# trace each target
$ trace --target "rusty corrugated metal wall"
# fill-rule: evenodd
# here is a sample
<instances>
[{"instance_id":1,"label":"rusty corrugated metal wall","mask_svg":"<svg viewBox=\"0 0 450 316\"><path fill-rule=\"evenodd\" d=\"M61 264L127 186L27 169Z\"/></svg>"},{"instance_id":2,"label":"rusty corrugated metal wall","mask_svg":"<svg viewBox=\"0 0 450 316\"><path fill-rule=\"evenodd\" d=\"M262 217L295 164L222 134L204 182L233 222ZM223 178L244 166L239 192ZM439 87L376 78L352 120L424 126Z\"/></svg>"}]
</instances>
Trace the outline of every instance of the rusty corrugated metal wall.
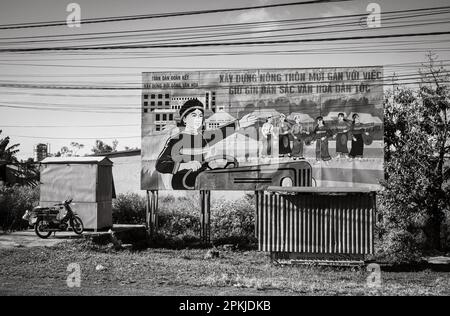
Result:
<instances>
[{"instance_id":1,"label":"rusty corrugated metal wall","mask_svg":"<svg viewBox=\"0 0 450 316\"><path fill-rule=\"evenodd\" d=\"M260 251L275 252L309 253L328 254L355 254L359 255L372 254L374 250L374 242L373 238L375 218L375 194L359 193L332 195L312 194L296 194L292 195L261 191L256 194L257 204L256 232Z\"/></svg>"}]
</instances>

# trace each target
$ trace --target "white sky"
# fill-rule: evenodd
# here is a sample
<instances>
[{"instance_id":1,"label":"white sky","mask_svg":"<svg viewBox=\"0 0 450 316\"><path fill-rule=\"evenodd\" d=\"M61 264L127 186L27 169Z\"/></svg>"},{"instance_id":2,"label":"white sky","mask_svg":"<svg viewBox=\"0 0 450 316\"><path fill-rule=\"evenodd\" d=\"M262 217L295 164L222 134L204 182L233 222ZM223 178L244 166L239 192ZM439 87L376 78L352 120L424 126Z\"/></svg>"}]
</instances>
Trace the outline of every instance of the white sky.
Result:
<instances>
[{"instance_id":1,"label":"white sky","mask_svg":"<svg viewBox=\"0 0 450 316\"><path fill-rule=\"evenodd\" d=\"M323 48L314 54L284 55L256 55L162 58L149 58L152 51L146 49L147 54L137 56L135 51L121 56L118 51L113 52L93 51L86 55L70 55L45 52L30 54L0 53L0 82L71 84L75 82L97 85L129 84L140 87L141 73L160 70L153 67L168 67L174 70L187 67L254 68L339 67L370 65L379 65L425 61L425 49L435 48L448 49L449 44L445 42L420 46L424 51L412 52L396 52L348 54L329 53L329 44L299 44L284 46L293 49ZM141 99L139 90L116 91L102 90L89 91L0 88L0 104L28 105L33 104L61 104L87 108L91 105L96 107L121 106L131 108L125 113L94 113L20 109L0 107L0 127L3 131L2 136L10 135L13 143L21 143L19 158L33 157L33 146L39 142L50 143L52 153L73 141L85 144L87 149L79 153L89 153L96 138L111 143L116 136L121 150L124 146L140 147L140 113ZM363 14L370 1L353 1L340 3L298 6L259 10L158 19L84 25L80 28L70 28L66 26L12 30L0 30L0 38L115 31L247 22L354 14ZM225 1L187 0L100 0L92 1L77 1L81 6L83 18L105 17L235 7L272 3L292 2L292 0L229 0ZM2 0L0 4L0 24L66 20L66 5L72 1L52 0ZM430 0L426 2L415 0L384 1L378 1L384 12L450 5L448 0ZM402 28L387 31L377 30L381 33L405 33L435 31L443 31L442 25ZM185 49L183 50L200 52L259 50L251 48L218 48ZM60 125L64 127L43 128L4 127L19 125ZM349 34L339 33L334 36L370 35L371 30L361 28L361 32ZM439 52L440 59L449 60L450 54L448 50ZM107 127L69 127L74 125L111 125ZM425 40L449 40L450 36L441 36ZM340 42L331 46L343 47L352 43ZM0 40L0 49L7 46ZM121 42L133 41L122 37ZM376 40L374 47L384 40ZM414 44L404 48L417 48ZM448 23L445 30L449 30Z\"/></svg>"}]
</instances>

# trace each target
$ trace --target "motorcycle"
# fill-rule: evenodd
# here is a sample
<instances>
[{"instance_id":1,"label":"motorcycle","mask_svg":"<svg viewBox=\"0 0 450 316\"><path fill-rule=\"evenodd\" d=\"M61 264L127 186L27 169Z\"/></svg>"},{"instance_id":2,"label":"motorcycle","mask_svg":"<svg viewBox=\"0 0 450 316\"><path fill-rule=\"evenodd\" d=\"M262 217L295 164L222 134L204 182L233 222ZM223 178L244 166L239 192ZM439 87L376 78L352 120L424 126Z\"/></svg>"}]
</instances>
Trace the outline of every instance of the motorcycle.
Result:
<instances>
[{"instance_id":1,"label":"motorcycle","mask_svg":"<svg viewBox=\"0 0 450 316\"><path fill-rule=\"evenodd\" d=\"M69 225L76 234L81 235L85 229L82 220L71 208L72 198L51 207L45 207L37 206L31 211L27 210L22 218L28 221L30 226L33 226L37 236L44 239L48 238L52 232L54 233L62 231L67 231ZM65 214L61 215L61 210L65 210Z\"/></svg>"}]
</instances>

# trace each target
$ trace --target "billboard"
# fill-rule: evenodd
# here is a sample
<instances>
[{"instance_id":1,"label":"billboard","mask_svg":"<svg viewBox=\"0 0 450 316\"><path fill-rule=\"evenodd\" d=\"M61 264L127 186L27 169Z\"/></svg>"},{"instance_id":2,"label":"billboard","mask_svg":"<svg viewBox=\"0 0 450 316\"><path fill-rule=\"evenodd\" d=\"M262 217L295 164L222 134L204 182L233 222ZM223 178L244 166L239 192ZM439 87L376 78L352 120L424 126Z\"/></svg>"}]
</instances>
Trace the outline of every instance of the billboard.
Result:
<instances>
[{"instance_id":1,"label":"billboard","mask_svg":"<svg viewBox=\"0 0 450 316\"><path fill-rule=\"evenodd\" d=\"M358 187L377 190L384 175L383 166L383 67L287 69L256 69L201 71L159 72L143 73L142 106L142 156L141 189L148 190L262 190L269 186Z\"/></svg>"}]
</instances>

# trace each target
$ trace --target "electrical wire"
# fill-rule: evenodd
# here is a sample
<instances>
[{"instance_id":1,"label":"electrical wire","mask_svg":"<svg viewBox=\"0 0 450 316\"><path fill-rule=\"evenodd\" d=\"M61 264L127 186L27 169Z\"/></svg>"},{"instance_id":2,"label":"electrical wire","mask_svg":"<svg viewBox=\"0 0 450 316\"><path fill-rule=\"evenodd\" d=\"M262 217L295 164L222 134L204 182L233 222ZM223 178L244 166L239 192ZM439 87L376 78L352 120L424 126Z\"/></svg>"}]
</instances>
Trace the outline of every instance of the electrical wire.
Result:
<instances>
[{"instance_id":1,"label":"electrical wire","mask_svg":"<svg viewBox=\"0 0 450 316\"><path fill-rule=\"evenodd\" d=\"M285 3L272 4L253 6L243 7L227 8L192 11L174 12L142 15L120 16L113 17L93 18L83 19L81 24L106 23L150 19L199 15L217 13L233 12L240 11L261 9L276 8L291 6L296 6L316 4L334 3L341 2L348 2L354 0L310 0L308 1ZM67 26L67 21L49 21L45 22L39 22L12 24L6 24L0 25L0 30L8 30L12 29L46 27L63 26Z\"/></svg>"},{"instance_id":2,"label":"electrical wire","mask_svg":"<svg viewBox=\"0 0 450 316\"><path fill-rule=\"evenodd\" d=\"M319 42L343 41L358 40L367 40L391 38L418 37L438 36L445 35L450 35L450 31L440 31L436 32L409 33L395 34L387 34L368 36L333 37L312 38L302 39L278 40L252 41L248 41L240 42L236 41L228 42L216 42L191 44L160 44L152 45L154 44L142 45L118 45L110 46L106 45L102 46L76 47L77 46L69 47L46 47L32 48L0 49L0 53L25 52L59 51L74 50L88 50L121 49L133 49L156 48L178 48L201 47L232 46L236 46L270 44L300 43Z\"/></svg>"}]
</instances>

